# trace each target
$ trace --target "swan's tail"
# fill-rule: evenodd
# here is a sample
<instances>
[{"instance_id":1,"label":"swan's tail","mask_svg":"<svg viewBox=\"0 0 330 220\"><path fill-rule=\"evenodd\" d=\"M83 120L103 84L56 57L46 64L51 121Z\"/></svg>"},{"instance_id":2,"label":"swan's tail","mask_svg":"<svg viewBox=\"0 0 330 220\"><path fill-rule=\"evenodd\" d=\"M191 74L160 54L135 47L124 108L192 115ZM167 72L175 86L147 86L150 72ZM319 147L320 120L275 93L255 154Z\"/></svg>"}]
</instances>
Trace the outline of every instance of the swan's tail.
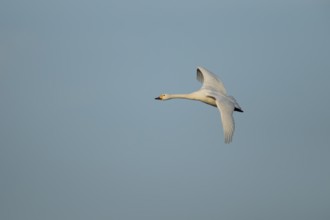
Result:
<instances>
[{"instance_id":1,"label":"swan's tail","mask_svg":"<svg viewBox=\"0 0 330 220\"><path fill-rule=\"evenodd\" d=\"M244 112L237 102L235 98L232 96L228 96L229 99L233 102L234 106L234 111L243 112Z\"/></svg>"}]
</instances>

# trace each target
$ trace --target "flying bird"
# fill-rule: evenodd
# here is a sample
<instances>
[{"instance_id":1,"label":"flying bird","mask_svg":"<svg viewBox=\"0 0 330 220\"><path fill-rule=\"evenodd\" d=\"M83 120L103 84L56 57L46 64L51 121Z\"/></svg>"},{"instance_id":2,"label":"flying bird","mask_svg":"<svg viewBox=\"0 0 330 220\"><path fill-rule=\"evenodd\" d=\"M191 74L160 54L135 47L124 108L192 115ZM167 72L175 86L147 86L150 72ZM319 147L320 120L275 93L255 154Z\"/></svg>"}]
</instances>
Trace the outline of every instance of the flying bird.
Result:
<instances>
[{"instance_id":1,"label":"flying bird","mask_svg":"<svg viewBox=\"0 0 330 220\"><path fill-rule=\"evenodd\" d=\"M179 99L187 99L200 101L215 107L217 107L220 112L224 134L224 139L225 143L230 143L232 140L235 127L233 116L233 111L243 112L243 111L233 96L229 96L221 80L214 74L206 69L202 67L197 67L197 80L202 83L202 87L197 91L187 94L162 94L154 99L160 100Z\"/></svg>"}]
</instances>

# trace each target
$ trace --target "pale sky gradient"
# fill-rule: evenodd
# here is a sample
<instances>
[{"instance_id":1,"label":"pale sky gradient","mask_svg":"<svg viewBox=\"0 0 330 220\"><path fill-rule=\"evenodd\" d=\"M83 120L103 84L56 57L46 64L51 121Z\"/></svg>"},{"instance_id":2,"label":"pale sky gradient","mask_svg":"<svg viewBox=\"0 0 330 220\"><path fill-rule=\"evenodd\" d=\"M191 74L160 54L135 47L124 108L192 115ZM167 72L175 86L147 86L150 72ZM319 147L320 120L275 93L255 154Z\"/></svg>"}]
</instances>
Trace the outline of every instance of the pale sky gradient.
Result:
<instances>
[{"instance_id":1,"label":"pale sky gradient","mask_svg":"<svg viewBox=\"0 0 330 220\"><path fill-rule=\"evenodd\" d=\"M330 100L329 96L330 68L330 2L326 0L233 1L209 0L197 1L157 0L124 1L33 0L29 1L3 0L0 6L0 219L9 220L66 220L104 219L119 220L198 220L202 219L251 220L293 220L330 220ZM184 93L196 90L201 86L196 79L196 66L203 66L215 73L222 79L229 94L234 96L245 112L235 113L236 129L232 143L225 146L219 113L216 108L200 103L186 100L156 101L155 97L162 93Z\"/></svg>"}]
</instances>

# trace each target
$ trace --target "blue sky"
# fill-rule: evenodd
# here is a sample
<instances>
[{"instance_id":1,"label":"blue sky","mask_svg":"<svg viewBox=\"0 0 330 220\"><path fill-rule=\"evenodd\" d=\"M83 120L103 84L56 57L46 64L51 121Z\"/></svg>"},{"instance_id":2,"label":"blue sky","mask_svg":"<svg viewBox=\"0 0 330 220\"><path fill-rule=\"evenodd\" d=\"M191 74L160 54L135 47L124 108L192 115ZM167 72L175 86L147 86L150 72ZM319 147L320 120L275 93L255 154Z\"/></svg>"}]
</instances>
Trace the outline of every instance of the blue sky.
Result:
<instances>
[{"instance_id":1,"label":"blue sky","mask_svg":"<svg viewBox=\"0 0 330 220\"><path fill-rule=\"evenodd\" d=\"M330 189L329 157L330 103L329 95L330 67L330 4L327 0L249 1L79 1L75 0L57 1L11 1L0 2L0 176L0 219L158 219L329 219ZM232 143L225 146L218 109L200 103L184 100L160 102L153 99L161 93L185 93L197 90L201 85L196 79L196 66L205 66L222 79L229 94L233 95L245 112L235 114L236 129Z\"/></svg>"}]
</instances>

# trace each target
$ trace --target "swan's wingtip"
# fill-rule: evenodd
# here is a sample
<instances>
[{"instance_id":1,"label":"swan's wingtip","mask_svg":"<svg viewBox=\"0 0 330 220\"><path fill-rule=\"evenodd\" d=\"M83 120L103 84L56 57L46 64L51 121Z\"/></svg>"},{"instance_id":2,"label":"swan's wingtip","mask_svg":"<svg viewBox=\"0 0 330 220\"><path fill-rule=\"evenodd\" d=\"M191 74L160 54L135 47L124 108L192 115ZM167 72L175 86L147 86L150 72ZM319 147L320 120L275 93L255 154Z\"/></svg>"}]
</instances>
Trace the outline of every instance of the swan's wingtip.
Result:
<instances>
[{"instance_id":1,"label":"swan's wingtip","mask_svg":"<svg viewBox=\"0 0 330 220\"><path fill-rule=\"evenodd\" d=\"M201 71L205 70L205 68L201 66L197 66L197 70Z\"/></svg>"},{"instance_id":2,"label":"swan's wingtip","mask_svg":"<svg viewBox=\"0 0 330 220\"><path fill-rule=\"evenodd\" d=\"M224 144L230 144L232 141L232 137L226 137L224 142L226 143Z\"/></svg>"}]
</instances>

